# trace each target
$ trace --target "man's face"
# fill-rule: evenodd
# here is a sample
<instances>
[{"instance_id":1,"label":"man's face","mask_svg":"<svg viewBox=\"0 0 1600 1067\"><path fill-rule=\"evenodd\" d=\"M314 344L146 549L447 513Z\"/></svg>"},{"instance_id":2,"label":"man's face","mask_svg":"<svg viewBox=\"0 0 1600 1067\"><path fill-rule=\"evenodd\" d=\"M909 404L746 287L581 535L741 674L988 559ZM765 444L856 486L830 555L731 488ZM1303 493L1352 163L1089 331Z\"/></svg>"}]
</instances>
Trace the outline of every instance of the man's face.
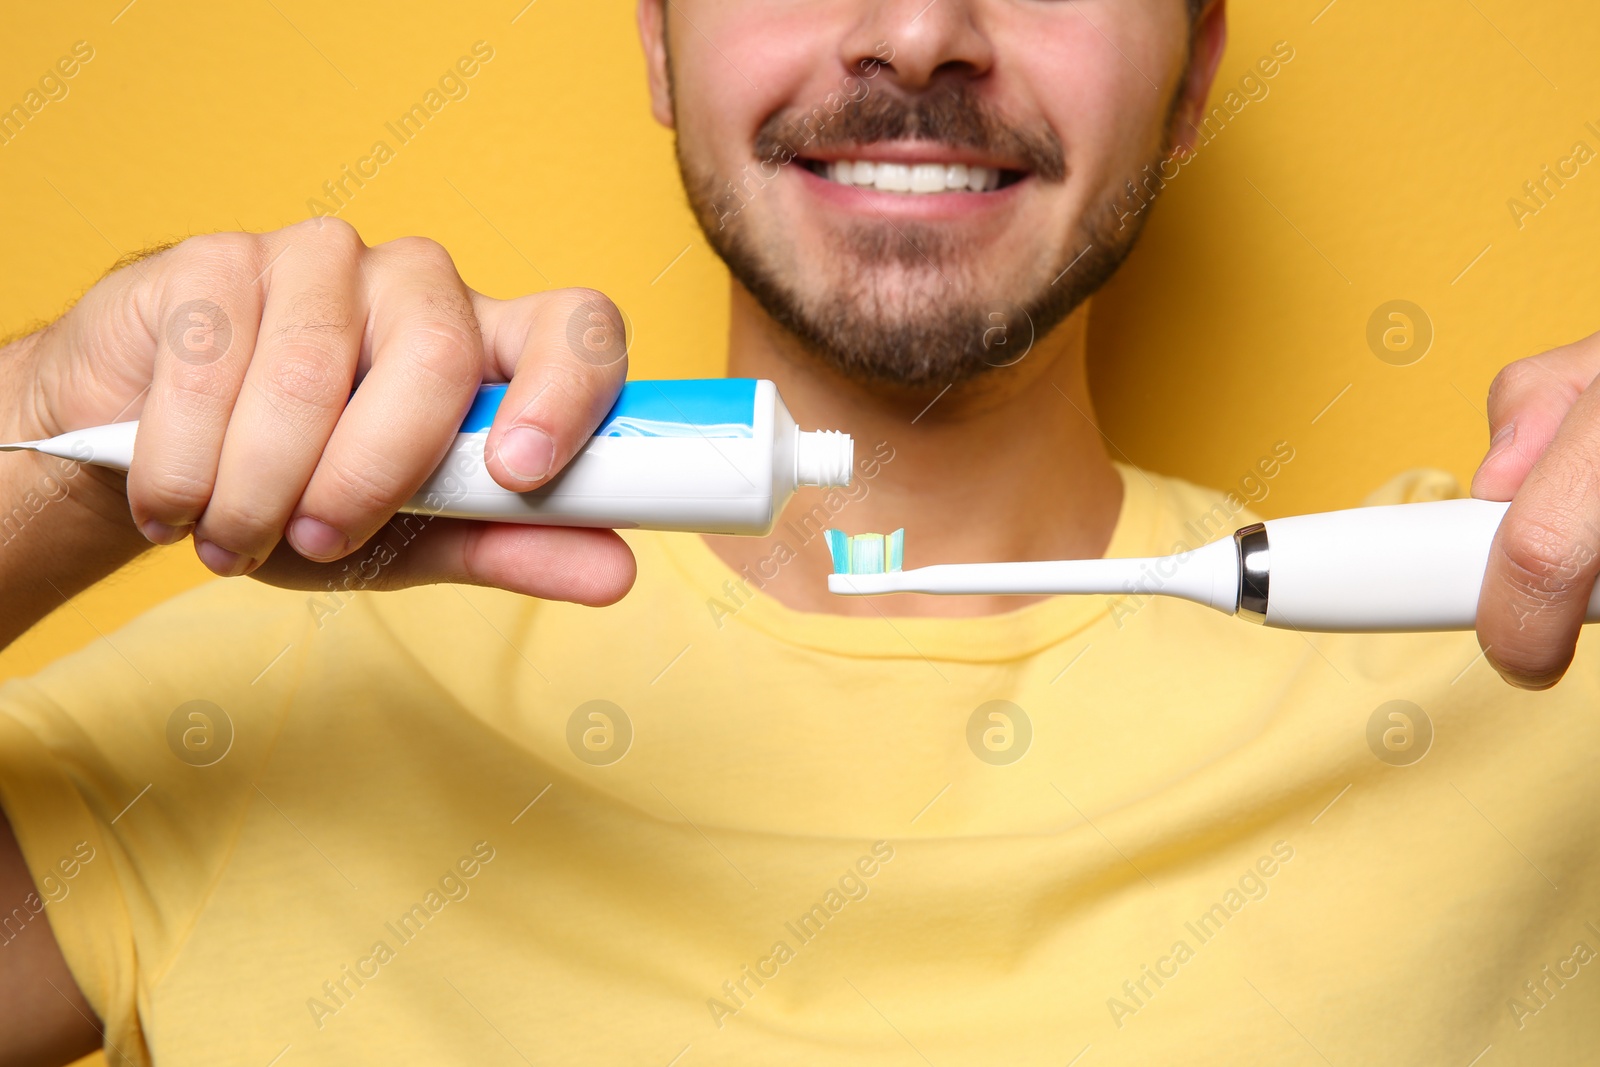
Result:
<instances>
[{"instance_id":1,"label":"man's face","mask_svg":"<svg viewBox=\"0 0 1600 1067\"><path fill-rule=\"evenodd\" d=\"M1042 337L1106 280L1125 257L1145 216L1126 188L1184 132L1170 127L1184 88L1192 33L1184 0L644 0L647 51L652 43L650 8L666 20L665 49L652 53L657 115L675 126L680 165L692 206L714 247L767 312L816 354L857 379L934 388L979 374L999 360L984 347L996 323L1017 327L1025 314Z\"/></svg>"}]
</instances>

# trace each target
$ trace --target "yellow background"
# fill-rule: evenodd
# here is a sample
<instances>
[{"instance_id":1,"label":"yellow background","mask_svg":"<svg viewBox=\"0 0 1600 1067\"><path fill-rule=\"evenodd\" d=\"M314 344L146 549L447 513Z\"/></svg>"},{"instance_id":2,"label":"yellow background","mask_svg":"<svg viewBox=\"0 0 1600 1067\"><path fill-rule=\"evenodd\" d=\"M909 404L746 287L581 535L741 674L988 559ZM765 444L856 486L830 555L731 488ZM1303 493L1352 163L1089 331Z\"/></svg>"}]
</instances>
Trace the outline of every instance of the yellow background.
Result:
<instances>
[{"instance_id":1,"label":"yellow background","mask_svg":"<svg viewBox=\"0 0 1600 1067\"><path fill-rule=\"evenodd\" d=\"M1233 484L1280 439L1297 451L1259 509L1268 514L1354 504L1376 483L1411 465L1439 465L1467 478L1483 447L1482 395L1498 366L1600 327L1600 277L1592 239L1600 230L1600 163L1590 165L1519 231L1506 202L1581 139L1600 150L1600 76L1593 61L1600 23L1594 3L1495 1L1251 0L1237 3L1218 95L1282 39L1297 55L1172 184L1130 265L1101 301L1095 322L1096 386L1107 435L1123 458L1212 485ZM306 217L308 199L358 157L478 39L493 45L495 58L354 199L344 214L372 244L405 234L427 234L448 246L469 284L497 296L580 283L607 290L632 316L636 376L717 374L726 326L725 277L684 209L667 134L650 120L627 0L516 0L338 5L295 0L14 5L0 40L0 105L17 100L81 39L96 55L0 154L1 331L54 317L122 253L189 234L229 228L268 230ZM0 677L30 671L206 576L186 545L153 554L57 613L0 657ZM1367 348L1366 321L1378 305L1398 297L1423 306L1437 333L1427 357L1406 368L1383 363Z\"/></svg>"},{"instance_id":2,"label":"yellow background","mask_svg":"<svg viewBox=\"0 0 1600 1067\"><path fill-rule=\"evenodd\" d=\"M1600 288L1592 235L1600 232L1600 163L1590 164L1519 231L1506 202L1581 139L1600 150L1600 77L1593 62L1600 12L1589 2L1521 4L1508 0L1334 0L1236 2L1218 96L1282 39L1296 56L1170 186L1133 260L1097 306L1095 382L1106 434L1119 456L1210 485L1234 484L1280 439L1297 451L1259 508L1268 515L1351 504L1398 469L1441 465L1466 479L1484 447L1482 395L1498 366L1600 327ZM649 119L631 2L559 0L351 5L275 0L223 4L112 0L93 4L26 5L9 12L0 51L0 105L20 99L79 39L96 55L0 154L0 232L5 235L0 331L54 317L122 253L194 233L233 228L268 230L307 217L307 202L377 140L478 39L496 51L468 86L360 190L344 213L370 243L422 233L449 247L469 284L497 296L580 283L607 290L632 316L635 376L717 374L726 330L725 274L695 229L678 187L669 134ZM112 629L156 600L207 578L186 545L153 554L61 610L0 657L0 677L28 671ZM1399 297L1421 305L1437 332L1426 358L1402 368L1378 360L1366 344L1367 319L1380 304Z\"/></svg>"}]
</instances>

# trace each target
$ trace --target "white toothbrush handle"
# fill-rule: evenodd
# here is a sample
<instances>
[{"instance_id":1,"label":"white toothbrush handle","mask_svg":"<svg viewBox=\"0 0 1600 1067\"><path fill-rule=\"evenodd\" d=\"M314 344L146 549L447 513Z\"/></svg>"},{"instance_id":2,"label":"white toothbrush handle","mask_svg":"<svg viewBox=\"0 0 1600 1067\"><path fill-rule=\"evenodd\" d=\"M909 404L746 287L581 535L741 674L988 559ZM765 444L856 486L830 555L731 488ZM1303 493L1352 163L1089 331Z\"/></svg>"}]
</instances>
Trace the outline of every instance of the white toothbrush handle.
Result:
<instances>
[{"instance_id":1,"label":"white toothbrush handle","mask_svg":"<svg viewBox=\"0 0 1600 1067\"><path fill-rule=\"evenodd\" d=\"M1501 502L1463 499L1354 509L1266 521L1269 584L1265 625L1321 632L1411 632L1473 629L1492 540L1509 504ZM1587 622L1600 621L1600 587L1598 583L1588 603Z\"/></svg>"},{"instance_id":2,"label":"white toothbrush handle","mask_svg":"<svg viewBox=\"0 0 1600 1067\"><path fill-rule=\"evenodd\" d=\"M901 571L870 573L835 573L828 577L828 590L840 596L869 596L896 593L920 593L946 595L1103 595L1142 598L1154 595L1177 596L1233 615L1238 602L1240 575L1238 552L1232 536L1224 538L1178 556L936 565Z\"/></svg>"}]
</instances>

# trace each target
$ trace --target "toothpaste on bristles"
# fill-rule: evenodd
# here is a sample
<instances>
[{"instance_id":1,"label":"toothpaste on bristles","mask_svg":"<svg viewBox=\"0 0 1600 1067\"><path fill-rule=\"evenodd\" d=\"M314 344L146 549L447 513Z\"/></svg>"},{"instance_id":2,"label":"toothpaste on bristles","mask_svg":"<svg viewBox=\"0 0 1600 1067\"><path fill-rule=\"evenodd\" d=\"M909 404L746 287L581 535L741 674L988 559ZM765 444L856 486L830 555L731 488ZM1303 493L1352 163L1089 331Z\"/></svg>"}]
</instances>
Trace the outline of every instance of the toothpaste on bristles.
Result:
<instances>
[{"instance_id":1,"label":"toothpaste on bristles","mask_svg":"<svg viewBox=\"0 0 1600 1067\"><path fill-rule=\"evenodd\" d=\"M835 529L825 530L835 574L878 574L901 571L903 563L904 528L889 534L868 533L849 535Z\"/></svg>"}]
</instances>

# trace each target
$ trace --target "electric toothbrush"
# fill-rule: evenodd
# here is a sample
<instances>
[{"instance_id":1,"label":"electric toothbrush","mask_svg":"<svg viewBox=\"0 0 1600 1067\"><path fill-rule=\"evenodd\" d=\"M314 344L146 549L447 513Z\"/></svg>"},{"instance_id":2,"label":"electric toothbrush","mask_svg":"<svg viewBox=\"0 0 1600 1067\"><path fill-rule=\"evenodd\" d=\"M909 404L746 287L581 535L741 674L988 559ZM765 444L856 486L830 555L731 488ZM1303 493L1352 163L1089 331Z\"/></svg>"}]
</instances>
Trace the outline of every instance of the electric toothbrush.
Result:
<instances>
[{"instance_id":1,"label":"electric toothbrush","mask_svg":"<svg viewBox=\"0 0 1600 1067\"><path fill-rule=\"evenodd\" d=\"M827 531L836 572L827 578L830 592L851 597L906 592L961 595L1118 594L1175 596L1266 626L1317 632L1419 632L1473 629L1492 539L1510 504L1472 498L1352 509L1277 519L1253 524L1190 552L1161 557L938 565L902 570L903 533L850 535ZM1599 582L1588 601L1586 622L1600 622Z\"/></svg>"}]
</instances>

